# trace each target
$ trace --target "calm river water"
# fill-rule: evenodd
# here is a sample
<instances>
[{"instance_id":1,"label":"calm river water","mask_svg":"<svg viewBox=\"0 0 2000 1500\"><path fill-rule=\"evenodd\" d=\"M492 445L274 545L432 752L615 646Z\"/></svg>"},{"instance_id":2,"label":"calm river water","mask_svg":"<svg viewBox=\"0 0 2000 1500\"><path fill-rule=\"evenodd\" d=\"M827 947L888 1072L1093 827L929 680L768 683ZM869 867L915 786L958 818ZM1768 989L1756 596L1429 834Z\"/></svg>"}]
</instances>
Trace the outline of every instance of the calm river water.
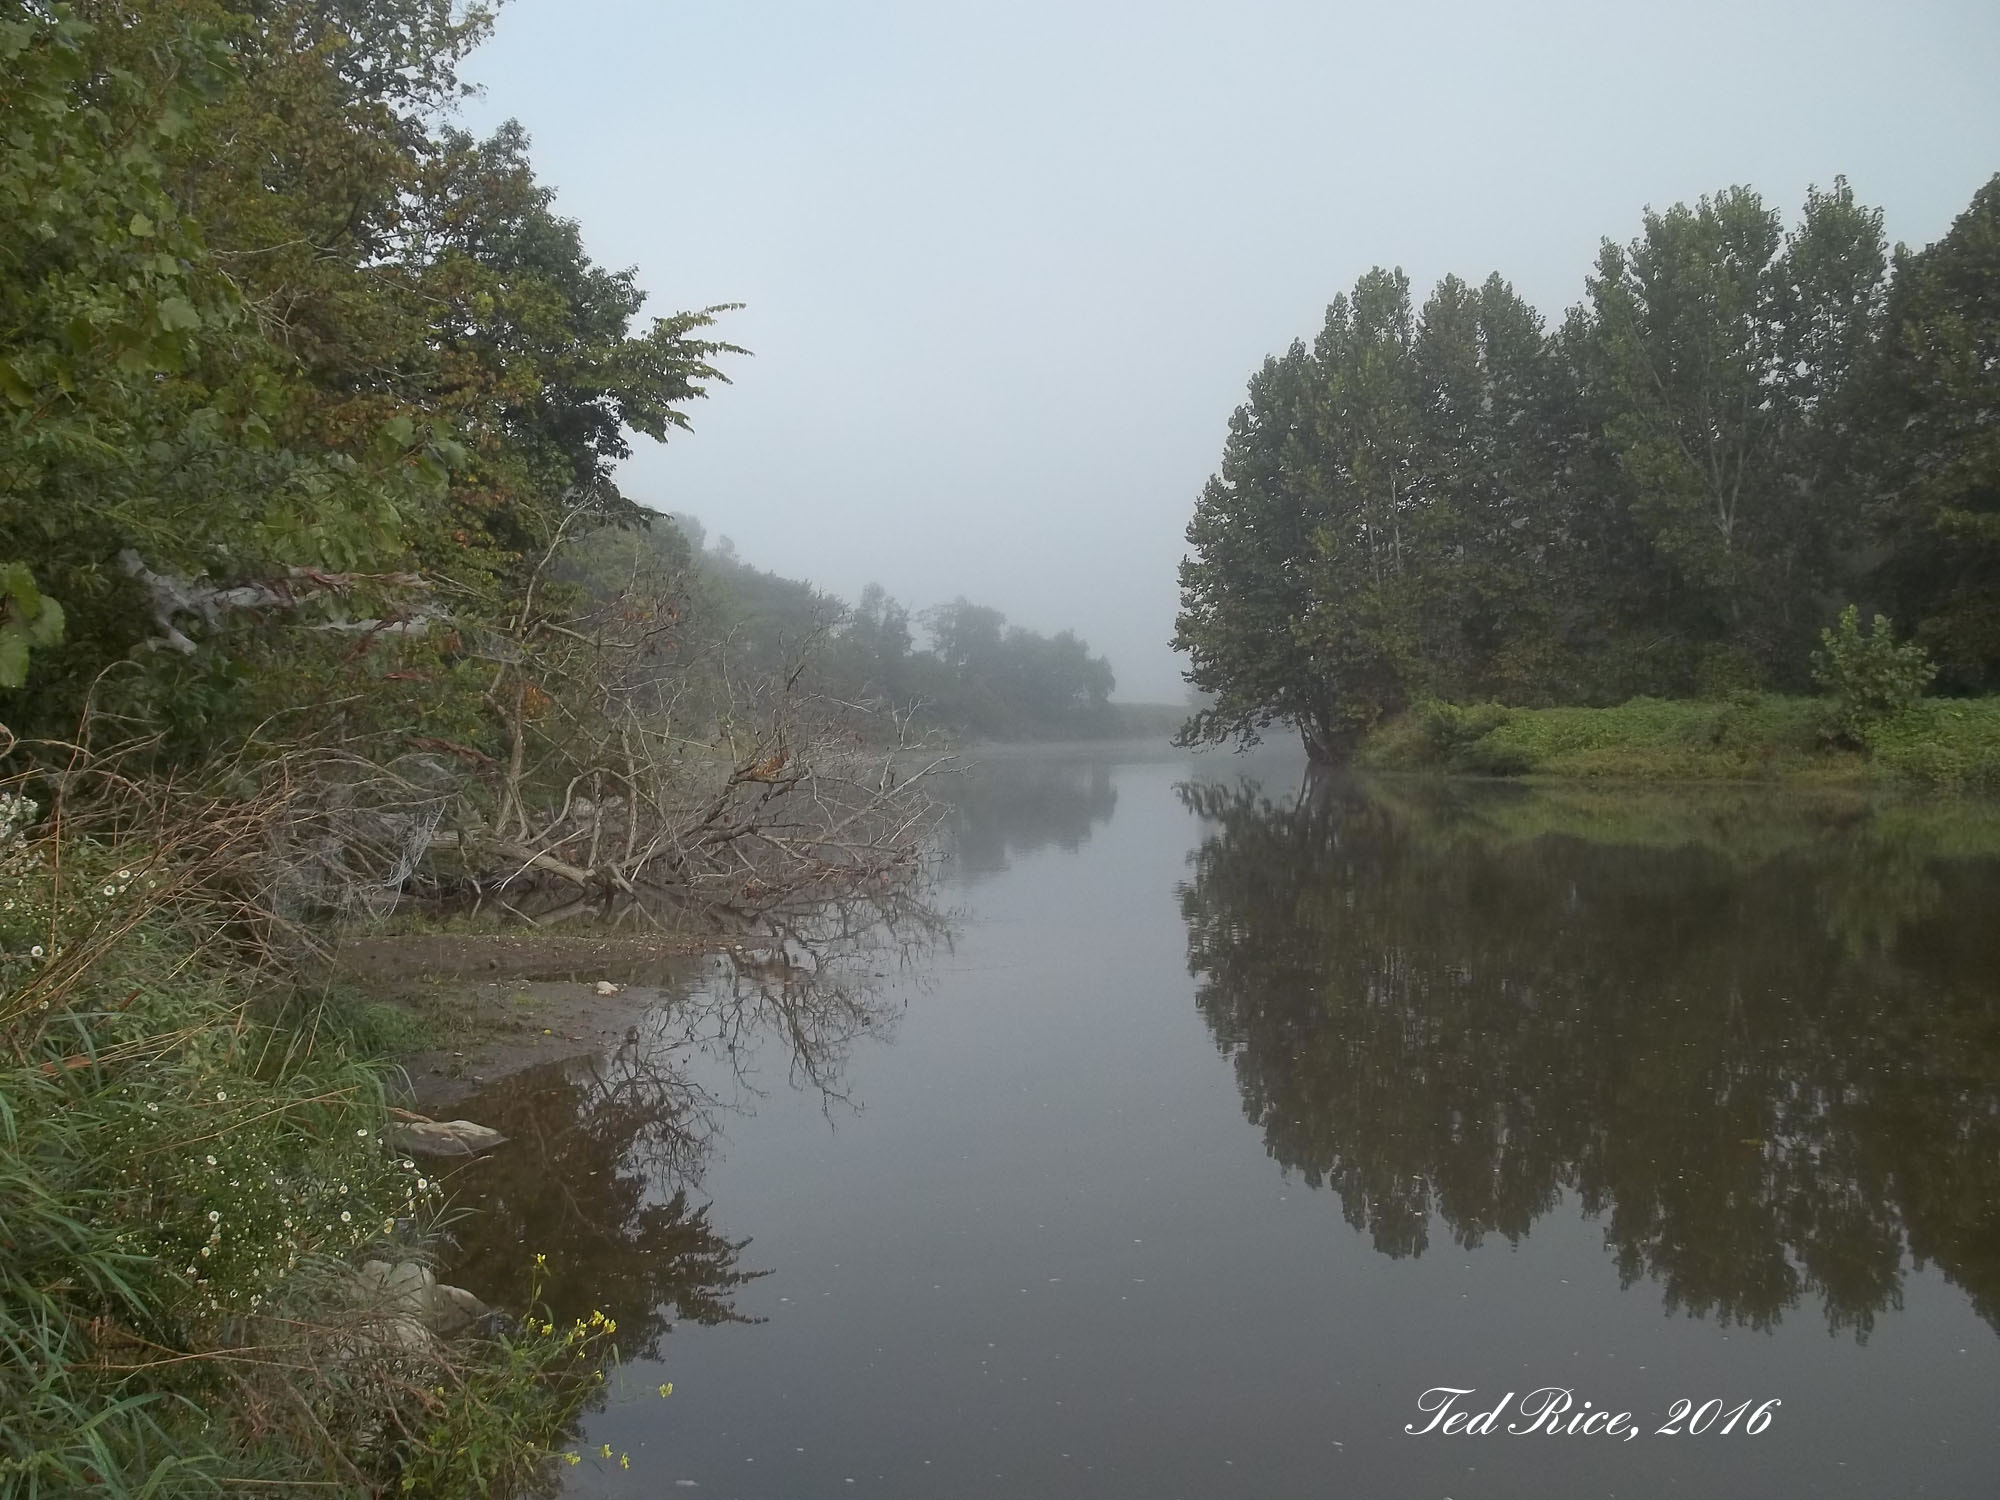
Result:
<instances>
[{"instance_id":1,"label":"calm river water","mask_svg":"<svg viewBox=\"0 0 2000 1500\"><path fill-rule=\"evenodd\" d=\"M1292 759L1058 751L996 755L953 787L958 852L938 891L954 926L845 944L816 980L768 955L697 968L617 1056L512 1080L465 1107L517 1141L458 1185L481 1216L457 1280L518 1303L528 1254L549 1255L557 1311L614 1315L627 1361L582 1429L574 1493L784 1500L945 1497L1226 1497L2000 1496L2000 810L1727 791L1548 791L1461 783L1306 781ZM1547 1386L1570 1392L1564 1424L1607 1408L1637 1435L1522 1433ZM1449 1411L1503 1410L1489 1434L1416 1434L1439 1387L1464 1389Z\"/></svg>"}]
</instances>

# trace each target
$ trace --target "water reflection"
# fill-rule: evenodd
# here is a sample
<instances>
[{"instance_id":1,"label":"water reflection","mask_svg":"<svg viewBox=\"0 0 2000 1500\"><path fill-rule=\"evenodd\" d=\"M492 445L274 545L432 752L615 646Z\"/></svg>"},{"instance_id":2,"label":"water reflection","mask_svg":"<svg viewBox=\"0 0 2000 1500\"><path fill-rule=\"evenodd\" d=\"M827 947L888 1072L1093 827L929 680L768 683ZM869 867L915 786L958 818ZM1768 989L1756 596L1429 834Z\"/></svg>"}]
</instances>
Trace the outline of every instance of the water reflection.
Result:
<instances>
[{"instance_id":1,"label":"water reflection","mask_svg":"<svg viewBox=\"0 0 2000 1500\"><path fill-rule=\"evenodd\" d=\"M1934 1262L2000 1327L2000 929L2000 862L1992 809L1874 808L1850 798L1785 809L1753 793L1698 800L1438 786L1378 788L1327 778L1275 797L1252 785L1184 785L1182 799L1208 823L1180 894L1200 1012L1234 1065L1244 1107L1279 1164L1337 1195L1347 1220L1388 1256L1420 1255L1439 1219L1460 1245L1523 1237L1568 1195L1602 1220L1624 1282L1657 1281L1669 1308L1764 1329L1811 1300L1833 1328L1865 1337L1878 1313L1899 1306L1906 1264Z\"/></svg>"},{"instance_id":2,"label":"water reflection","mask_svg":"<svg viewBox=\"0 0 2000 1500\"><path fill-rule=\"evenodd\" d=\"M777 1081L818 1092L828 1110L844 1101L844 1066L859 1040L892 1036L899 1011L883 998L882 977L917 960L944 932L938 918L909 903L890 919L871 906L869 919L832 903L798 923L767 917L768 929L731 946L694 984L684 983L605 1057L575 1059L512 1076L463 1101L462 1112L510 1138L507 1147L460 1170L451 1185L457 1205L468 1210L447 1268L452 1278L499 1307L527 1307L533 1258L547 1257L541 1297L558 1323L601 1310L618 1323L621 1358L655 1359L675 1319L710 1325L740 1320L732 1294L770 1269L746 1267L748 1242L719 1231L698 1191L727 1116L748 1110Z\"/></svg>"},{"instance_id":3,"label":"water reflection","mask_svg":"<svg viewBox=\"0 0 2000 1500\"><path fill-rule=\"evenodd\" d=\"M559 1321L601 1309L618 1322L624 1357L654 1358L673 1317L712 1325L733 1320L732 1292L762 1272L746 1269L740 1260L747 1241L733 1240L713 1227L710 1206L692 1201L690 1190L713 1131L712 1104L685 1077L642 1060L632 1044L611 1059L558 1064L516 1077L467 1102L467 1113L510 1137L509 1147L463 1172L454 1183L459 1203L475 1212L451 1275L497 1305L523 1309L530 1302L529 1266L535 1254L547 1255L549 1270L542 1297Z\"/></svg>"},{"instance_id":4,"label":"water reflection","mask_svg":"<svg viewBox=\"0 0 2000 1500\"><path fill-rule=\"evenodd\" d=\"M1006 870L1014 858L1052 845L1073 853L1098 825L1109 821L1118 805L1111 764L1099 757L1070 759L1046 753L1038 756L1000 756L975 762L940 788L948 803L953 862L959 874L972 880Z\"/></svg>"}]
</instances>

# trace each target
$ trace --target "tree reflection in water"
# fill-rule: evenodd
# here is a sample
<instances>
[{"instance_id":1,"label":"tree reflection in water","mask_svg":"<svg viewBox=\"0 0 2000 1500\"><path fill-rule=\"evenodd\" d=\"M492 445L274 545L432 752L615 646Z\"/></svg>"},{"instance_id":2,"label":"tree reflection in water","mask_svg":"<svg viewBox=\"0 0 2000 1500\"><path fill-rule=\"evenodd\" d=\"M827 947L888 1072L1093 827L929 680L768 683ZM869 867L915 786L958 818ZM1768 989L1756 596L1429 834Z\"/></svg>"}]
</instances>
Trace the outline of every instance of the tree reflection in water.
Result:
<instances>
[{"instance_id":1,"label":"tree reflection in water","mask_svg":"<svg viewBox=\"0 0 2000 1500\"><path fill-rule=\"evenodd\" d=\"M898 1012L885 1003L877 983L892 963L907 963L943 930L927 910L909 905L888 918L829 906L807 919L773 924L758 946L741 946L717 961L709 974L656 1011L611 1055L555 1064L505 1079L464 1102L461 1112L504 1133L510 1144L459 1171L450 1185L466 1216L456 1227L460 1251L448 1264L449 1276L499 1307L526 1307L534 1256L548 1257L541 1297L559 1322L601 1310L617 1322L621 1357L652 1359L674 1318L708 1324L742 1320L732 1304L735 1289L768 1272L743 1267L746 1244L720 1232L697 1192L726 1114L743 1106L698 1081L697 1073L724 1073L751 1098L750 1059L773 1045L784 1055L793 1085L818 1091L829 1107L842 1099L842 1071L856 1039L890 1034ZM697 1069L700 1058L734 1066Z\"/></svg>"},{"instance_id":2,"label":"tree reflection in water","mask_svg":"<svg viewBox=\"0 0 2000 1500\"><path fill-rule=\"evenodd\" d=\"M1117 795L1110 762L1100 755L1082 754L1072 758L1046 754L1011 758L1003 754L973 761L963 772L939 782L938 793L945 801L953 862L961 878L972 880L1006 870L1014 859L1052 845L1071 852L1079 848L1116 811Z\"/></svg>"},{"instance_id":3,"label":"tree reflection in water","mask_svg":"<svg viewBox=\"0 0 2000 1500\"><path fill-rule=\"evenodd\" d=\"M1569 1193L1603 1223L1624 1282L1658 1280L1669 1308L1766 1329L1810 1295L1833 1327L1865 1339L1877 1312L1899 1306L1906 1259L1938 1265L2000 1327L2000 930L2000 863L1966 831L1993 812L1827 806L1793 817L1761 793L1701 802L1442 786L1386 790L1328 777L1275 801L1254 786L1184 785L1183 801L1209 823L1180 894L1199 1009L1234 1066L1245 1109L1281 1166L1337 1193L1347 1220L1390 1256L1421 1254L1436 1219L1464 1246L1524 1236Z\"/></svg>"}]
</instances>

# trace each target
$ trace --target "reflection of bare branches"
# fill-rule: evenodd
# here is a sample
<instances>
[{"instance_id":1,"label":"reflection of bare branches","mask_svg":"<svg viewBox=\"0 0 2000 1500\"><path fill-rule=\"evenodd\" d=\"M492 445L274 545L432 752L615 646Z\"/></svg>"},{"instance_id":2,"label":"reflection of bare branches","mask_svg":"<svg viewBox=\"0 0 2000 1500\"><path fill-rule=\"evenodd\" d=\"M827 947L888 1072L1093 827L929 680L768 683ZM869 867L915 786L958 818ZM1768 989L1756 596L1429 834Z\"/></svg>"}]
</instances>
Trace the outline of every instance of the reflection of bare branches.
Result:
<instances>
[{"instance_id":1,"label":"reflection of bare branches","mask_svg":"<svg viewBox=\"0 0 2000 1500\"><path fill-rule=\"evenodd\" d=\"M879 985L889 964L907 971L924 952L949 934L942 916L912 899L890 907L871 900L828 903L790 918L767 913L764 942L740 944L730 950L724 972L703 996L683 1006L683 1036L731 1058L740 1083L749 1084L746 1062L764 1039L783 1046L791 1085L816 1089L826 1103L849 1102L839 1081L855 1041L864 1036L887 1039L897 1017Z\"/></svg>"},{"instance_id":2,"label":"reflection of bare branches","mask_svg":"<svg viewBox=\"0 0 2000 1500\"><path fill-rule=\"evenodd\" d=\"M572 1061L511 1079L463 1102L464 1110L513 1138L508 1150L463 1169L475 1215L465 1223L467 1246L451 1273L493 1301L518 1296L525 1250L550 1256L552 1307L605 1308L649 1349L666 1330L669 1305L682 1317L711 1322L735 1320L731 1292L758 1273L738 1266L743 1244L709 1227L709 1209L692 1198L730 1112L746 1107L703 1081L702 1057L724 1061L739 1087L758 1097L755 1058L766 1045L781 1049L792 1086L817 1090L825 1107L847 1101L843 1073L857 1040L890 1035L897 1016L881 982L947 934L940 919L912 901L882 921L877 903L856 901L768 921L759 936L728 951L711 977L651 1014L608 1057Z\"/></svg>"},{"instance_id":3,"label":"reflection of bare branches","mask_svg":"<svg viewBox=\"0 0 2000 1500\"><path fill-rule=\"evenodd\" d=\"M580 1093L577 1125L615 1146L619 1160L643 1171L654 1185L696 1186L720 1130L719 1117L727 1105L689 1075L676 1052L653 1038L634 1038L606 1057L572 1064L571 1081Z\"/></svg>"}]
</instances>

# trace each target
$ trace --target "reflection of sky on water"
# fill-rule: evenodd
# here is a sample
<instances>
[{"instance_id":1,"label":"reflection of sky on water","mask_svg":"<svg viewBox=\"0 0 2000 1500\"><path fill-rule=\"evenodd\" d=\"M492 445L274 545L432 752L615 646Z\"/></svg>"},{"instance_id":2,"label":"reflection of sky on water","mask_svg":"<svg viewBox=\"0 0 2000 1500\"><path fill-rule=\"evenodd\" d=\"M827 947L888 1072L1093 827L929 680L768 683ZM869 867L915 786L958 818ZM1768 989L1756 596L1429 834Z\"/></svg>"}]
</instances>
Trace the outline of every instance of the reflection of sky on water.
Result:
<instances>
[{"instance_id":1,"label":"reflection of sky on water","mask_svg":"<svg viewBox=\"0 0 2000 1500\"><path fill-rule=\"evenodd\" d=\"M1309 790L1288 764L1242 791L1243 760L1178 761L1019 768L960 818L991 857L965 861L943 894L966 908L960 931L918 961L851 964L852 990L825 1018L828 1057L799 1070L811 1004L743 1009L705 1031L663 1011L674 1119L700 1123L698 1161L646 1166L642 1115L611 1106L553 1178L522 1177L517 1198L546 1216L565 1195L589 1218L609 1161L645 1185L603 1190L612 1220L665 1236L658 1251L592 1250L579 1277L696 1316L701 1275L770 1272L716 1291L747 1324L681 1327L623 1374L584 1436L632 1453L632 1471L581 1465L569 1478L579 1493L741 1495L1232 1496L1705 1492L1768 1495L1981 1494L2000 1465L1995 1299L2000 1240L2000 955L1989 919L2000 885L1977 808L1945 815L1831 799L1784 807L1755 792L1696 798L1394 784ZM1763 1436L1467 1446L1402 1436L1418 1391L1439 1383L1518 1391L1554 1380L1661 1421L1677 1396L1784 1399ZM715 1002L714 981L680 1001L690 1019ZM678 1261L699 1273L686 1292L658 1267Z\"/></svg>"}]
</instances>

